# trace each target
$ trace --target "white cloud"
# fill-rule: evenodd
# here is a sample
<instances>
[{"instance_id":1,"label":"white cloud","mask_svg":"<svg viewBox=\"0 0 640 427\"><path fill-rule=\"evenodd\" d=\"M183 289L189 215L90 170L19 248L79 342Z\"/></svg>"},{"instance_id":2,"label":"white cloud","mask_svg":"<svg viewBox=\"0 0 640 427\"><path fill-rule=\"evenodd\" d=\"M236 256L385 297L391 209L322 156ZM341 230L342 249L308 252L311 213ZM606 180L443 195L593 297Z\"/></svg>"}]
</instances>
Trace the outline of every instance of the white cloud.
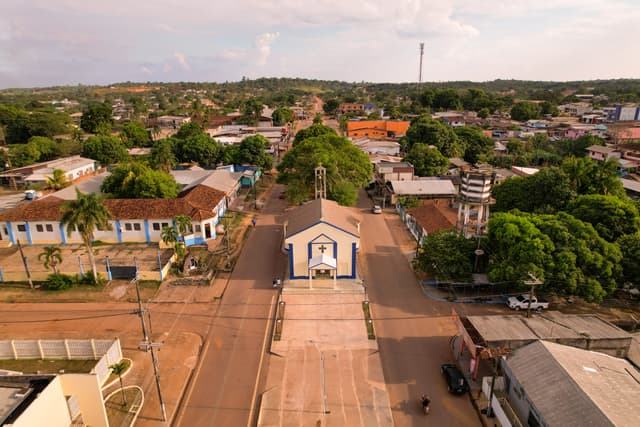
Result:
<instances>
[{"instance_id":1,"label":"white cloud","mask_svg":"<svg viewBox=\"0 0 640 427\"><path fill-rule=\"evenodd\" d=\"M191 67L189 63L188 63L184 54L185 53L177 52L173 54L178 63L182 68L183 70L187 71L191 71Z\"/></svg>"},{"instance_id":2,"label":"white cloud","mask_svg":"<svg viewBox=\"0 0 640 427\"><path fill-rule=\"evenodd\" d=\"M272 33L268 32L256 36L255 42L257 53L256 57L257 59L256 61L258 65L265 65L268 59L271 54L271 46L273 43L280 35L278 32Z\"/></svg>"}]
</instances>

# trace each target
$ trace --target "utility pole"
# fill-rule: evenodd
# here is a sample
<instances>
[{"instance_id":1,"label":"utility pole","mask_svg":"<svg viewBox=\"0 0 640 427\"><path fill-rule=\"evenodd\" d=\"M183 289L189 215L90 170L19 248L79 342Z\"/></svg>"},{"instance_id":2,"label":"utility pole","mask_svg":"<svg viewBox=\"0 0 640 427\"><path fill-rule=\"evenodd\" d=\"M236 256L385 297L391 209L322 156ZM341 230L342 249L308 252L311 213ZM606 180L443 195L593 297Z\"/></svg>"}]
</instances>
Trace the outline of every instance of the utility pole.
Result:
<instances>
[{"instance_id":1,"label":"utility pole","mask_svg":"<svg viewBox=\"0 0 640 427\"><path fill-rule=\"evenodd\" d=\"M418 91L421 87L422 81L422 68L423 64L424 48L424 43L420 43L420 59L419 68L419 72Z\"/></svg>"},{"instance_id":2,"label":"utility pole","mask_svg":"<svg viewBox=\"0 0 640 427\"><path fill-rule=\"evenodd\" d=\"M532 299L534 296L534 288L536 285L540 285L544 282L541 281L531 273L528 273L530 280L524 281L524 284L529 285L530 285L530 290L528 299L527 316L528 319L530 316L530 312Z\"/></svg>"},{"instance_id":3,"label":"utility pole","mask_svg":"<svg viewBox=\"0 0 640 427\"><path fill-rule=\"evenodd\" d=\"M28 282L31 289L35 288L34 287L31 277L30 273L27 259L25 256L19 239L17 239L17 244L25 270Z\"/></svg>"},{"instance_id":4,"label":"utility pole","mask_svg":"<svg viewBox=\"0 0 640 427\"><path fill-rule=\"evenodd\" d=\"M138 344L146 349L144 350L150 353L153 367L156 385L162 416L162 421L165 422L167 421L165 405L162 396L160 384L160 378L158 370L157 362L154 351L154 348L159 347L163 344L150 342L147 330L144 313L141 300L139 287L138 268L137 258L134 257L135 269L135 275L134 280L136 291L138 306L138 315L140 316L144 340ZM150 314L149 319L150 321Z\"/></svg>"}]
</instances>

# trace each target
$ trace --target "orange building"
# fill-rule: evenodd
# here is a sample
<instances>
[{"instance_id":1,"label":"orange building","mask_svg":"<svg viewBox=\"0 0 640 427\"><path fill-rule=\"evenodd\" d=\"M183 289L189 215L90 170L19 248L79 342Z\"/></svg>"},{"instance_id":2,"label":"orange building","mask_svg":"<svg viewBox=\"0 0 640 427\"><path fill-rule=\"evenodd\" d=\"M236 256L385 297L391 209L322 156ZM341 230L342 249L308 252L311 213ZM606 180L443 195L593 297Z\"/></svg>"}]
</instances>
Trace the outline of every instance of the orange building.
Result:
<instances>
[{"instance_id":1,"label":"orange building","mask_svg":"<svg viewBox=\"0 0 640 427\"><path fill-rule=\"evenodd\" d=\"M399 137L405 135L410 125L410 121L389 121L378 120L374 121L347 121L347 137L352 138L380 138Z\"/></svg>"}]
</instances>

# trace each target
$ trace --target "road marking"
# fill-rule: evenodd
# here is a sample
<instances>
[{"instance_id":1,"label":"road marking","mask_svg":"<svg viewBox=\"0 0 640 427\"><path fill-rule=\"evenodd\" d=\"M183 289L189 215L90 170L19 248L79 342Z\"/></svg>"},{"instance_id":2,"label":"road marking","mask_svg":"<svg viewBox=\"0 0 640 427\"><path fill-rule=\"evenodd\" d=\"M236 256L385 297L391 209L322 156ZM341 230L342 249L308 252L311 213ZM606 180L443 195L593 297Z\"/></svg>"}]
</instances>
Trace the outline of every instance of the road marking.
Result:
<instances>
[{"instance_id":1,"label":"road marking","mask_svg":"<svg viewBox=\"0 0 640 427\"><path fill-rule=\"evenodd\" d=\"M256 407L256 398L260 380L261 376L261 372L262 366L265 356L265 352L269 330L272 320L271 316L266 324L262 347L261 352L261 356L256 377L256 381L255 383L251 401L251 407L247 423L247 427L251 427L253 424L252 422L255 415L254 415ZM273 306L274 298L276 297L272 295L270 305L270 314L274 310Z\"/></svg>"}]
</instances>

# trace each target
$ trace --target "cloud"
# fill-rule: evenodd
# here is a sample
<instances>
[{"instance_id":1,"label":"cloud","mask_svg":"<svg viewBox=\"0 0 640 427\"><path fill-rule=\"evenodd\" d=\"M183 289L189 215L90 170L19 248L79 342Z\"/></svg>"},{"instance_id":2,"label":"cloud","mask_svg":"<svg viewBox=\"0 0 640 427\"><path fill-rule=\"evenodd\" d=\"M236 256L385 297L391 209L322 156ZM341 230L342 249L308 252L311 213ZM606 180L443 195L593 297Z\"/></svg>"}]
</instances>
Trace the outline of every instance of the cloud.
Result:
<instances>
[{"instance_id":1,"label":"cloud","mask_svg":"<svg viewBox=\"0 0 640 427\"><path fill-rule=\"evenodd\" d=\"M271 54L271 44L281 35L277 32L273 33L268 32L259 35L255 37L255 42L257 53L257 61L256 61L258 65L265 65L268 59Z\"/></svg>"},{"instance_id":2,"label":"cloud","mask_svg":"<svg viewBox=\"0 0 640 427\"><path fill-rule=\"evenodd\" d=\"M182 68L183 70L187 71L191 71L191 67L189 63L188 63L184 54L185 53L177 52L173 54L178 63Z\"/></svg>"}]
</instances>

